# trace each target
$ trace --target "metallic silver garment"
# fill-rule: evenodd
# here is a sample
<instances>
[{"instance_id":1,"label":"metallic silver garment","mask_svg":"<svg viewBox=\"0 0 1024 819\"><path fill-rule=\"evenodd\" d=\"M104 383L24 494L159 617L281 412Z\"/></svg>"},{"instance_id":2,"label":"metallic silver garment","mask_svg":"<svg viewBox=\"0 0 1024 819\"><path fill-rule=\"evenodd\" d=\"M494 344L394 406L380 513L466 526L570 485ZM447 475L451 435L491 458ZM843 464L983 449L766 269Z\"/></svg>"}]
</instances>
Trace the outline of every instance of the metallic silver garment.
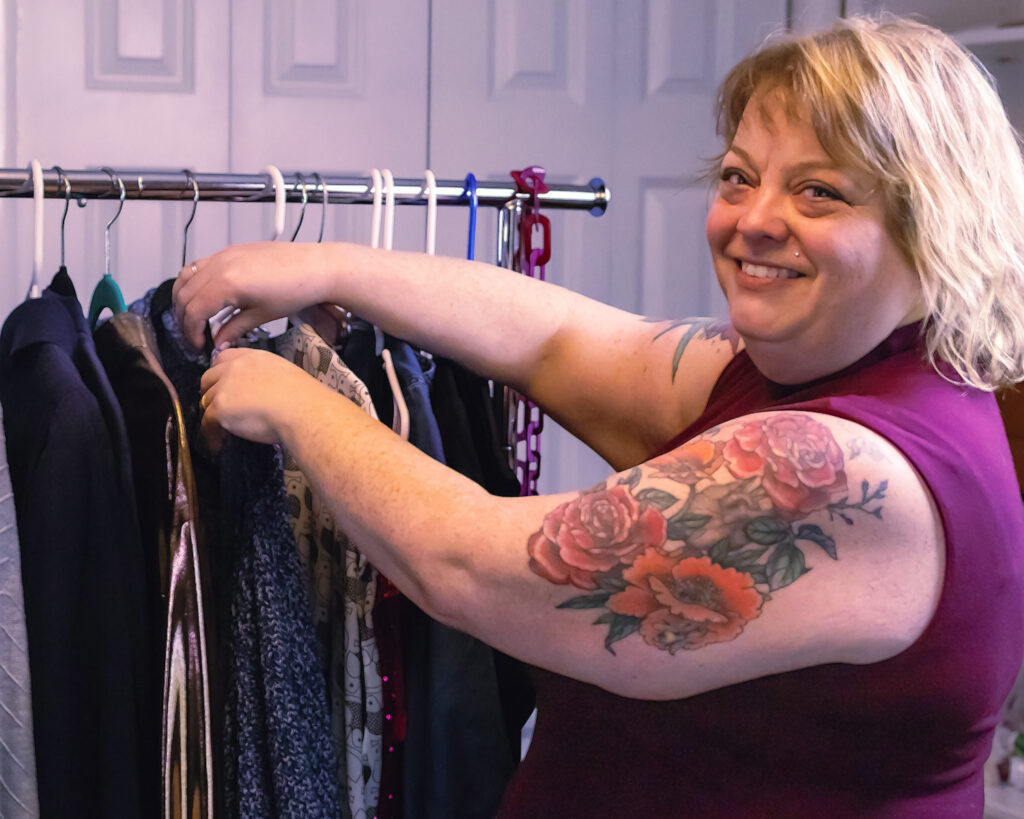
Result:
<instances>
[{"instance_id":1,"label":"metallic silver garment","mask_svg":"<svg viewBox=\"0 0 1024 819\"><path fill-rule=\"evenodd\" d=\"M165 459L167 530L146 546L162 550L159 560L162 592L166 597L162 722L162 794L164 819L208 819L214 814L213 763L211 732L209 654L203 596L205 571L196 534L197 494L182 409L176 391L161 367L153 331L142 317L124 311L109 319L121 346L118 369L111 367L103 349L99 352L119 396L135 396L127 385L119 389L118 379L157 378L166 390L167 413L163 436ZM126 416L141 409L122 397L122 408ZM139 390L142 395L153 395L152 391Z\"/></svg>"}]
</instances>

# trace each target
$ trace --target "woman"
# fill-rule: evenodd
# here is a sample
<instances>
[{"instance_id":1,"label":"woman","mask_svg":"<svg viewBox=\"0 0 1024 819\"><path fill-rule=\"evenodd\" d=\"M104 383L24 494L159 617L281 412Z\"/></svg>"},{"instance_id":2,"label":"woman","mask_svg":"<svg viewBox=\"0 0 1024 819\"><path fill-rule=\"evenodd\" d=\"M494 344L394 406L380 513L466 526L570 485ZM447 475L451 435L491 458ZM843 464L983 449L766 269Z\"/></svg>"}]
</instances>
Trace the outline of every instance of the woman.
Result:
<instances>
[{"instance_id":1,"label":"woman","mask_svg":"<svg viewBox=\"0 0 1024 819\"><path fill-rule=\"evenodd\" d=\"M525 392L621 472L579 494L499 499L425 457L282 359L249 350L224 351L203 379L204 427L287 447L376 566L428 613L538 667L538 721L531 751L506 795L503 816L981 816L982 771L998 713L1024 650L1024 519L992 389L1024 379L1024 211L1024 166L999 100L973 62L944 35L920 24L889 18L845 20L827 32L781 40L740 63L724 82L718 115L725 146L706 229L717 276L728 300L731 328L692 321L657 325L574 294L480 264L349 246L252 245L227 249L182 270L175 291L178 314L191 341L201 345L207 319L228 304L242 309L217 336L227 343L257 324L319 302L339 303L389 331Z\"/></svg>"}]
</instances>

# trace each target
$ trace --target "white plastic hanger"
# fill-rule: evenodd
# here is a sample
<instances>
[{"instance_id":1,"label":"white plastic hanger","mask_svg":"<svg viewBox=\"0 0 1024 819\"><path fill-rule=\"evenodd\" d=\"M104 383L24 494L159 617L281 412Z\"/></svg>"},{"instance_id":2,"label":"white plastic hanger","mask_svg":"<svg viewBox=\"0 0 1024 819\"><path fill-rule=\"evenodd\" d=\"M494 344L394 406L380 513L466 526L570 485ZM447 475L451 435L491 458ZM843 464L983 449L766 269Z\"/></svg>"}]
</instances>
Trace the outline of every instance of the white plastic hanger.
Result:
<instances>
[{"instance_id":1,"label":"white plastic hanger","mask_svg":"<svg viewBox=\"0 0 1024 819\"><path fill-rule=\"evenodd\" d=\"M282 173L275 165L269 164L265 167L265 171L271 177L275 193L275 202L273 234L269 239L276 242L284 232L286 213L286 190ZM212 337L216 338L217 333L224 324L240 311L236 306L229 305L210 318L209 321Z\"/></svg>"},{"instance_id":2,"label":"white plastic hanger","mask_svg":"<svg viewBox=\"0 0 1024 819\"><path fill-rule=\"evenodd\" d=\"M383 176L383 184L386 190L386 202L384 208L384 250L393 250L394 222L394 178L392 172L386 168L382 173L374 168L371 172L374 189L371 247L380 247L379 232L380 228L381 182ZM383 334L375 324L374 327L377 354L381 357L393 398L393 418L392 429L404 440L408 441L410 424L409 413L397 377L390 351L385 348Z\"/></svg>"},{"instance_id":3,"label":"white plastic hanger","mask_svg":"<svg viewBox=\"0 0 1024 819\"><path fill-rule=\"evenodd\" d=\"M39 280L43 264L43 246L44 186L41 165L38 159L32 159L29 166L31 171L33 187L34 217L34 240L32 276L27 298L33 299L40 298L41 292L39 285Z\"/></svg>"},{"instance_id":4,"label":"white plastic hanger","mask_svg":"<svg viewBox=\"0 0 1024 819\"><path fill-rule=\"evenodd\" d=\"M436 245L437 188L436 179L433 172L427 168L425 175L427 198L426 237L426 253L431 256L435 255Z\"/></svg>"},{"instance_id":5,"label":"white plastic hanger","mask_svg":"<svg viewBox=\"0 0 1024 819\"><path fill-rule=\"evenodd\" d=\"M285 226L286 208L286 192L285 185L282 173L276 166L271 164L266 166L265 170L271 176L275 192L274 231L270 241L277 241L284 232Z\"/></svg>"}]
</instances>

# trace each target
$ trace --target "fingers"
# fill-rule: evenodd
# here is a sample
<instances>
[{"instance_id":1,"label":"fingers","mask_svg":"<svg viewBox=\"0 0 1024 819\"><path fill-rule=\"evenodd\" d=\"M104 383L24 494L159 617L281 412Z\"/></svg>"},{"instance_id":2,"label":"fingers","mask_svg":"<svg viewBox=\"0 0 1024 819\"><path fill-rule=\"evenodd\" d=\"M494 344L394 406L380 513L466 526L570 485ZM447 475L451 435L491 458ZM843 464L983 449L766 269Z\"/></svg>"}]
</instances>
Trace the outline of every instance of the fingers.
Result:
<instances>
[{"instance_id":1,"label":"fingers","mask_svg":"<svg viewBox=\"0 0 1024 819\"><path fill-rule=\"evenodd\" d=\"M185 302L195 292L200 272L209 263L209 257L204 257L184 266L180 271L172 287L172 295L176 313L179 309L179 305ZM182 316L178 315L179 321Z\"/></svg>"},{"instance_id":2,"label":"fingers","mask_svg":"<svg viewBox=\"0 0 1024 819\"><path fill-rule=\"evenodd\" d=\"M229 248L211 256L202 258L182 268L173 286L172 293L176 319L189 343L198 350L204 347L207 323L223 311L231 317L218 327L215 341L219 343L232 343L252 329L277 317L268 313L265 305L254 304L240 292L237 277L232 274L237 265L239 255ZM231 316L229 310L236 310Z\"/></svg>"},{"instance_id":3,"label":"fingers","mask_svg":"<svg viewBox=\"0 0 1024 819\"><path fill-rule=\"evenodd\" d=\"M200 432L212 454L218 454L227 436L227 433L217 420L215 411L205 411L201 417Z\"/></svg>"},{"instance_id":4,"label":"fingers","mask_svg":"<svg viewBox=\"0 0 1024 819\"><path fill-rule=\"evenodd\" d=\"M253 308L240 310L219 326L214 337L215 345L230 345L247 333L260 325L272 320L275 317Z\"/></svg>"},{"instance_id":5,"label":"fingers","mask_svg":"<svg viewBox=\"0 0 1024 819\"><path fill-rule=\"evenodd\" d=\"M200 408L201 412L200 427L200 433L211 453L215 455L219 453L227 434L219 422L219 407L213 405L217 391L216 387L221 377L223 370L218 368L218 364L214 363L211 367L206 370L201 378L200 385Z\"/></svg>"},{"instance_id":6,"label":"fingers","mask_svg":"<svg viewBox=\"0 0 1024 819\"><path fill-rule=\"evenodd\" d=\"M223 296L219 297L212 284L217 278L210 275L210 257L205 257L189 264L182 268L172 288L172 294L175 317L189 343L196 349L202 349L205 339L205 330L207 320L225 306Z\"/></svg>"}]
</instances>

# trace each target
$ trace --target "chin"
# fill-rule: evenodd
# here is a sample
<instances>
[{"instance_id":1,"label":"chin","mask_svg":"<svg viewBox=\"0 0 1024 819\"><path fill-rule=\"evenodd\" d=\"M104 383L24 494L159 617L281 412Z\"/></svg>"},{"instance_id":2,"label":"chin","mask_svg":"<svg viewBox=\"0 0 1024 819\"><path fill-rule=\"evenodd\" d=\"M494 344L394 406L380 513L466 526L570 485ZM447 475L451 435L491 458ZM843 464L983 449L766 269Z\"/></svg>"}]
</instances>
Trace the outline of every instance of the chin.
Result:
<instances>
[{"instance_id":1,"label":"chin","mask_svg":"<svg viewBox=\"0 0 1024 819\"><path fill-rule=\"evenodd\" d=\"M752 315L748 312L741 309L734 310L730 307L729 317L730 321L737 333L747 341L776 342L785 340L791 336L792 332L787 332L788 328L780 327L778 322L768 315Z\"/></svg>"}]
</instances>

